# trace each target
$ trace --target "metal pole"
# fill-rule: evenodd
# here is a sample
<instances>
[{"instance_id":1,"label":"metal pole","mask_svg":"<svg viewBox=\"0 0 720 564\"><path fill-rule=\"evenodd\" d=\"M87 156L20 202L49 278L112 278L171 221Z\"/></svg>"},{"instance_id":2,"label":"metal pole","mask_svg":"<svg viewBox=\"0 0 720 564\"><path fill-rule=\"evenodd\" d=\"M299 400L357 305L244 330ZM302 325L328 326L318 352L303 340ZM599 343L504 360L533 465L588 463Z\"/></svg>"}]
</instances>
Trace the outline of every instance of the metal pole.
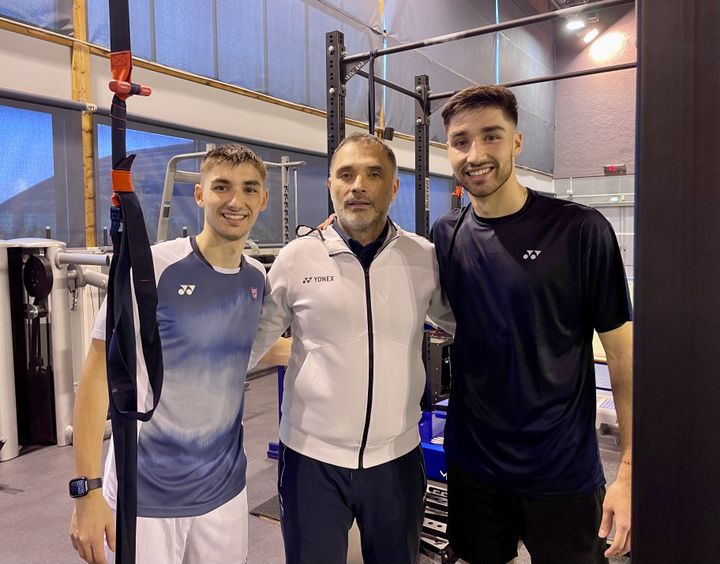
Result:
<instances>
[{"instance_id":1,"label":"metal pole","mask_svg":"<svg viewBox=\"0 0 720 564\"><path fill-rule=\"evenodd\" d=\"M429 232L429 116L428 111L429 79L427 75L420 75L415 77L416 90L422 101L415 104L415 155L416 159L415 174L415 213L415 232L422 236L427 236Z\"/></svg>"},{"instance_id":2,"label":"metal pole","mask_svg":"<svg viewBox=\"0 0 720 564\"><path fill-rule=\"evenodd\" d=\"M19 453L15 380L10 303L9 269L7 249L11 244L0 240L0 439L3 443L0 449L0 462L17 457Z\"/></svg>"},{"instance_id":3,"label":"metal pole","mask_svg":"<svg viewBox=\"0 0 720 564\"><path fill-rule=\"evenodd\" d=\"M342 32L334 31L326 33L326 81L327 103L327 161L329 174L332 157L337 147L345 136L345 99L346 91L343 59L345 55L344 36ZM328 191L328 212L332 214L334 210L331 198Z\"/></svg>"},{"instance_id":4,"label":"metal pole","mask_svg":"<svg viewBox=\"0 0 720 564\"><path fill-rule=\"evenodd\" d=\"M181 175L186 182L190 178L186 175L200 173L190 173L183 171L177 171L178 163L183 160L203 158L207 153L215 148L215 144L208 144L206 151L200 152L176 155L170 158L167 165L164 182L160 213L156 237L157 242L165 241L167 239L170 209L174 186L177 177Z\"/></svg>"},{"instance_id":5,"label":"metal pole","mask_svg":"<svg viewBox=\"0 0 720 564\"><path fill-rule=\"evenodd\" d=\"M84 112L93 113L99 108L94 104L67 100L34 94L30 94L10 89L0 88L0 99L5 99L42 105L47 106Z\"/></svg>"},{"instance_id":6,"label":"metal pole","mask_svg":"<svg viewBox=\"0 0 720 564\"><path fill-rule=\"evenodd\" d=\"M295 229L297 229L299 222L298 196L298 171L297 166L293 167L294 187L294 211Z\"/></svg>"},{"instance_id":7,"label":"metal pole","mask_svg":"<svg viewBox=\"0 0 720 564\"><path fill-rule=\"evenodd\" d=\"M636 68L638 64L635 62L607 66L556 74L504 83L500 85L510 88L527 85L558 80L573 78ZM450 98L461 90L434 93L429 96L429 100L433 101Z\"/></svg>"},{"instance_id":8,"label":"metal pole","mask_svg":"<svg viewBox=\"0 0 720 564\"><path fill-rule=\"evenodd\" d=\"M65 250L65 244L58 241L47 241L46 254L48 259L53 267L53 287L50 295L48 320L51 325L52 334L51 345L55 408L55 422L57 441L58 446L65 446L71 443L71 438L68 434L68 428L72 428L72 418L74 402L74 389L70 331L70 297L67 280L67 267L58 268L57 255Z\"/></svg>"},{"instance_id":9,"label":"metal pole","mask_svg":"<svg viewBox=\"0 0 720 564\"><path fill-rule=\"evenodd\" d=\"M282 243L284 247L290 240L289 217L289 177L287 163L289 163L289 156L282 156L281 159L281 179L282 225Z\"/></svg>"},{"instance_id":10,"label":"metal pole","mask_svg":"<svg viewBox=\"0 0 720 564\"><path fill-rule=\"evenodd\" d=\"M58 252L55 254L56 266L58 269L63 267L60 265L70 264L83 265L106 266L110 265L111 254L97 254L87 253L65 252Z\"/></svg>"},{"instance_id":11,"label":"metal pole","mask_svg":"<svg viewBox=\"0 0 720 564\"><path fill-rule=\"evenodd\" d=\"M632 4L636 0L605 0L597 2L589 3L518 19L468 30L435 37L406 44L376 50L375 55L377 57L435 45L510 29L544 22L589 11L596 11L602 9L625 4ZM366 52L345 57L343 62L347 64L368 59L372 53Z\"/></svg>"},{"instance_id":12,"label":"metal pole","mask_svg":"<svg viewBox=\"0 0 720 564\"><path fill-rule=\"evenodd\" d=\"M421 99L418 94L391 82L376 76L374 79L375 82L391 89L420 101ZM361 70L359 70L355 73L358 75L367 78L370 76L369 73Z\"/></svg>"}]
</instances>

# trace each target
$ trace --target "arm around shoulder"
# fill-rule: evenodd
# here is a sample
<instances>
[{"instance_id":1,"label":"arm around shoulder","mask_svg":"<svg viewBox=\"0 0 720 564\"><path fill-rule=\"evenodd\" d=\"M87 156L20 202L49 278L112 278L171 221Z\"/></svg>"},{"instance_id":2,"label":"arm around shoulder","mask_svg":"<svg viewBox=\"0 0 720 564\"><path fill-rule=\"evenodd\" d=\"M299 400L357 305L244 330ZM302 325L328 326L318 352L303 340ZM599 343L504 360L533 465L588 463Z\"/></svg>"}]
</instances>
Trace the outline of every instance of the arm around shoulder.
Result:
<instances>
[{"instance_id":1,"label":"arm around shoulder","mask_svg":"<svg viewBox=\"0 0 720 564\"><path fill-rule=\"evenodd\" d=\"M283 355L289 357L290 344L279 339L290 324L292 317L292 305L289 298L288 275L287 270L289 261L286 249L282 250L272 267L266 279L266 286L261 315L248 366L248 371L260 362L266 362L279 365L287 364L287 358L283 359Z\"/></svg>"}]
</instances>

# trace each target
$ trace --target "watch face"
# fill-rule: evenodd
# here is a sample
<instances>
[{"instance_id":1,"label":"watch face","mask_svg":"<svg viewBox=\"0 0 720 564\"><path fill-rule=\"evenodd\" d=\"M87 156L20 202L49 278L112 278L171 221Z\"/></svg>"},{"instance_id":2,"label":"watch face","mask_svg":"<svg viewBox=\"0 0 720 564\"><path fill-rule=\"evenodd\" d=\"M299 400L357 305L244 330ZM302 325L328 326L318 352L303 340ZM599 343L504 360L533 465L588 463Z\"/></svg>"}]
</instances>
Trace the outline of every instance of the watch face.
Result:
<instances>
[{"instance_id":1,"label":"watch face","mask_svg":"<svg viewBox=\"0 0 720 564\"><path fill-rule=\"evenodd\" d=\"M69 481L69 489L71 497L82 497L88 493L87 487L87 483L86 479L77 479Z\"/></svg>"}]
</instances>

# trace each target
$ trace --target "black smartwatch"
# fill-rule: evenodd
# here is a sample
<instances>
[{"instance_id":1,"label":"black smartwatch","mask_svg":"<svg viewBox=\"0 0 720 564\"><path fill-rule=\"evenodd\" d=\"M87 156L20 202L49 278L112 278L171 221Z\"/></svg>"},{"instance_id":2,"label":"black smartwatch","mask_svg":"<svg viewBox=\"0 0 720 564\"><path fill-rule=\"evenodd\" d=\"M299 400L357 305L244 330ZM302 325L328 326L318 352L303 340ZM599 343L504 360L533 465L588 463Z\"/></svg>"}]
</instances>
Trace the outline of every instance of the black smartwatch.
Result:
<instances>
[{"instance_id":1,"label":"black smartwatch","mask_svg":"<svg viewBox=\"0 0 720 564\"><path fill-rule=\"evenodd\" d=\"M69 495L73 498L78 498L86 496L92 490L102 487L102 478L89 479L83 476L81 477L75 478L69 481Z\"/></svg>"}]
</instances>

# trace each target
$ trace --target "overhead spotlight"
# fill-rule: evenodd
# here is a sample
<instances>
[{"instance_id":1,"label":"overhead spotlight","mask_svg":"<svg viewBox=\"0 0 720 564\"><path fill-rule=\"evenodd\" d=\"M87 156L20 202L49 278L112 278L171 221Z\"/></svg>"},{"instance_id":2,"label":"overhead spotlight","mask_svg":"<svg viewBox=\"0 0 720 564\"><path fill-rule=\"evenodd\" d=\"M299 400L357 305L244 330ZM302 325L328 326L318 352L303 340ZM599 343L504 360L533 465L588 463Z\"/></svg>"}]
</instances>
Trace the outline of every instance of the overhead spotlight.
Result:
<instances>
[{"instance_id":1,"label":"overhead spotlight","mask_svg":"<svg viewBox=\"0 0 720 564\"><path fill-rule=\"evenodd\" d=\"M583 40L586 44L588 44L594 40L599 34L599 32L597 28L593 28L584 35Z\"/></svg>"},{"instance_id":2,"label":"overhead spotlight","mask_svg":"<svg viewBox=\"0 0 720 564\"><path fill-rule=\"evenodd\" d=\"M572 17L567 20L566 25L566 29L572 31L576 31L584 28L586 25L585 21L581 18L577 17Z\"/></svg>"}]
</instances>

